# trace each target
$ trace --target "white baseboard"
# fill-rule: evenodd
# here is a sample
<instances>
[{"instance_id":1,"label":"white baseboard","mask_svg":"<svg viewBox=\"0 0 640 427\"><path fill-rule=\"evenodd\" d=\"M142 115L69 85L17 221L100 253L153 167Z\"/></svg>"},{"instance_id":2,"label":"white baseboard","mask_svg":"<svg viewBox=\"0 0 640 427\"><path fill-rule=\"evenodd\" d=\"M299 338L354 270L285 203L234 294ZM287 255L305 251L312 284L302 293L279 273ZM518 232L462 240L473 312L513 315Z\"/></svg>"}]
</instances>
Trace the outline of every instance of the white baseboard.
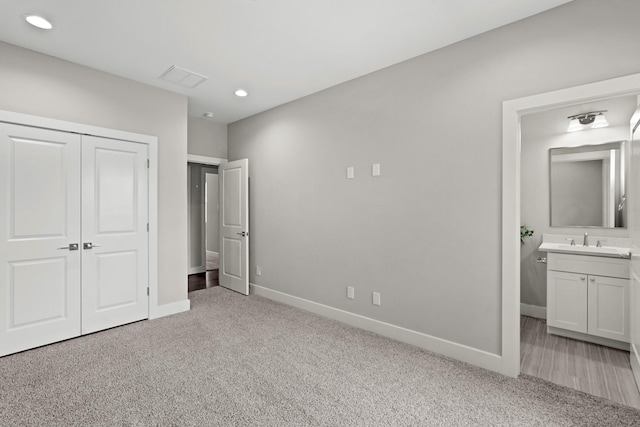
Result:
<instances>
[{"instance_id":1,"label":"white baseboard","mask_svg":"<svg viewBox=\"0 0 640 427\"><path fill-rule=\"evenodd\" d=\"M260 296L324 316L350 325L355 327L379 334L395 340L403 342L474 365L501 373L503 361L501 356L456 343L387 323L304 299L250 283L251 294Z\"/></svg>"},{"instance_id":2,"label":"white baseboard","mask_svg":"<svg viewBox=\"0 0 640 427\"><path fill-rule=\"evenodd\" d=\"M154 307L151 307L150 312L149 319L154 319L171 315L191 310L190 309L190 299L185 300Z\"/></svg>"},{"instance_id":3,"label":"white baseboard","mask_svg":"<svg viewBox=\"0 0 640 427\"><path fill-rule=\"evenodd\" d=\"M520 306L520 314L525 315L531 317L542 319L547 319L547 311L546 307L532 305L521 303Z\"/></svg>"},{"instance_id":4,"label":"white baseboard","mask_svg":"<svg viewBox=\"0 0 640 427\"><path fill-rule=\"evenodd\" d=\"M189 270L188 274L190 275L193 274L197 274L201 273L206 272L206 266L200 266L196 267L190 267Z\"/></svg>"}]
</instances>

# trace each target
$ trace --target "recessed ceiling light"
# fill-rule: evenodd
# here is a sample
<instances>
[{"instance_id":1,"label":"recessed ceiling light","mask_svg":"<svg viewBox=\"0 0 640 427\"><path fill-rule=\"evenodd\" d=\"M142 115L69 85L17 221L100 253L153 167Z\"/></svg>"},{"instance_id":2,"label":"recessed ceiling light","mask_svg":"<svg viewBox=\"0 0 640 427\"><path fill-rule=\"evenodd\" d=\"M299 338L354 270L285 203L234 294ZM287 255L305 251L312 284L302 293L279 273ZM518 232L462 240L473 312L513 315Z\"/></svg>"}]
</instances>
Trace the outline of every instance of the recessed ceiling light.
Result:
<instances>
[{"instance_id":1,"label":"recessed ceiling light","mask_svg":"<svg viewBox=\"0 0 640 427\"><path fill-rule=\"evenodd\" d=\"M30 24L38 28L48 30L53 28L53 25L46 19L40 16L36 15L26 15L25 20Z\"/></svg>"},{"instance_id":2,"label":"recessed ceiling light","mask_svg":"<svg viewBox=\"0 0 640 427\"><path fill-rule=\"evenodd\" d=\"M245 97L249 94L243 89L238 89L234 92L236 96L241 97Z\"/></svg>"},{"instance_id":3,"label":"recessed ceiling light","mask_svg":"<svg viewBox=\"0 0 640 427\"><path fill-rule=\"evenodd\" d=\"M212 118L214 117L214 113L212 112L207 112L203 114L203 117L208 118Z\"/></svg>"}]
</instances>

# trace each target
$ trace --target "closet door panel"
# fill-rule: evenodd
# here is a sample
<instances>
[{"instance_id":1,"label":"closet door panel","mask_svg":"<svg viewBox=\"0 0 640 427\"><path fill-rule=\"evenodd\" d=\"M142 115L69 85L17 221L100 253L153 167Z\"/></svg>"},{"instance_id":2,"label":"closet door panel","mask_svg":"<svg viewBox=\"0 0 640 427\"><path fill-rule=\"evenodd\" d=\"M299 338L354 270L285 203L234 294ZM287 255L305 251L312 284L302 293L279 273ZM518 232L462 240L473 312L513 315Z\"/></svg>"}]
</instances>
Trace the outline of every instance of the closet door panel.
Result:
<instances>
[{"instance_id":1,"label":"closet door panel","mask_svg":"<svg viewBox=\"0 0 640 427\"><path fill-rule=\"evenodd\" d=\"M82 309L82 333L88 333L143 319L148 318L148 233L147 229L148 215L148 192L147 145L91 136L83 136L83 221L82 234L83 238Z\"/></svg>"},{"instance_id":2,"label":"closet door panel","mask_svg":"<svg viewBox=\"0 0 640 427\"><path fill-rule=\"evenodd\" d=\"M80 252L71 245L80 243L80 135L7 123L0 123L0 356L80 335Z\"/></svg>"}]
</instances>

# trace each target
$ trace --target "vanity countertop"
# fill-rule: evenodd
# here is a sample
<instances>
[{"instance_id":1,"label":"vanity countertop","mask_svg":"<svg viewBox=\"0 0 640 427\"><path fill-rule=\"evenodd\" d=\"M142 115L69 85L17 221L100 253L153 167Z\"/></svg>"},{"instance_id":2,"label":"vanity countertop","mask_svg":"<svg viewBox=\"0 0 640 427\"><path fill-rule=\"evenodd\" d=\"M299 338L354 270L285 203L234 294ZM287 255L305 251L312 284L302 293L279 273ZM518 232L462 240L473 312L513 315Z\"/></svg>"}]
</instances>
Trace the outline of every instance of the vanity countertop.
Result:
<instances>
[{"instance_id":1,"label":"vanity countertop","mask_svg":"<svg viewBox=\"0 0 640 427\"><path fill-rule=\"evenodd\" d=\"M539 251L549 252L596 256L622 258L630 258L630 248L602 246L604 247L575 245L544 242L539 247Z\"/></svg>"},{"instance_id":2,"label":"vanity countertop","mask_svg":"<svg viewBox=\"0 0 640 427\"><path fill-rule=\"evenodd\" d=\"M543 234L543 241L538 250L545 252L564 253L593 256L621 258L630 259L630 243L628 239L624 238L608 238L592 236L588 236L589 246L583 246L583 236L575 236L553 235ZM607 245L603 244L600 248L595 244L599 241L608 243L609 239L614 245ZM570 244L571 239L575 241L575 245Z\"/></svg>"}]
</instances>

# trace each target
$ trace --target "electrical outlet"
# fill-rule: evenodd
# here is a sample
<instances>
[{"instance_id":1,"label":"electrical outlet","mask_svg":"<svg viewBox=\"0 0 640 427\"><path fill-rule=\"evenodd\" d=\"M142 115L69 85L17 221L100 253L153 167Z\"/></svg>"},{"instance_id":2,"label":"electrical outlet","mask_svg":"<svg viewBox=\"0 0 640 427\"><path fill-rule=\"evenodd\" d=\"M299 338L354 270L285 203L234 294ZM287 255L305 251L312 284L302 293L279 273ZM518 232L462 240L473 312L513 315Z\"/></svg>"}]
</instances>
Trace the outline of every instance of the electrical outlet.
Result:
<instances>
[{"instance_id":1,"label":"electrical outlet","mask_svg":"<svg viewBox=\"0 0 640 427\"><path fill-rule=\"evenodd\" d=\"M257 276L261 276L262 273L260 265L255 267L256 273Z\"/></svg>"},{"instance_id":2,"label":"electrical outlet","mask_svg":"<svg viewBox=\"0 0 640 427\"><path fill-rule=\"evenodd\" d=\"M376 292L373 292L373 304L379 306L381 305L381 297L380 293Z\"/></svg>"},{"instance_id":3,"label":"electrical outlet","mask_svg":"<svg viewBox=\"0 0 640 427\"><path fill-rule=\"evenodd\" d=\"M354 299L354 287L348 286L347 289L347 298L352 299Z\"/></svg>"},{"instance_id":4,"label":"electrical outlet","mask_svg":"<svg viewBox=\"0 0 640 427\"><path fill-rule=\"evenodd\" d=\"M372 176L376 177L381 175L381 171L379 162L374 164L372 164Z\"/></svg>"}]
</instances>

